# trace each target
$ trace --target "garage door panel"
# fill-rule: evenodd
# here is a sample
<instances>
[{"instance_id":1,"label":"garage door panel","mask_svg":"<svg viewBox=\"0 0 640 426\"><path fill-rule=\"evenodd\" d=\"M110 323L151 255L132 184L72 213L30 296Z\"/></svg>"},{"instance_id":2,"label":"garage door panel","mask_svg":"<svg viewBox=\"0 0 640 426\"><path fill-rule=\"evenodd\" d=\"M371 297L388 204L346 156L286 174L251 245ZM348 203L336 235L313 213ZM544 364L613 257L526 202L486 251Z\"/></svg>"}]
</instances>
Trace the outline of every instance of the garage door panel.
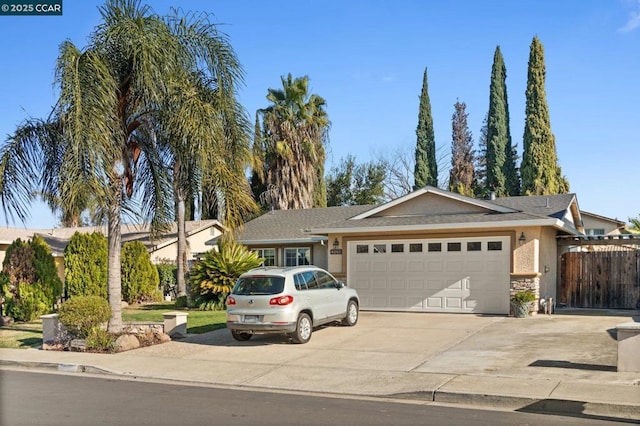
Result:
<instances>
[{"instance_id":1,"label":"garage door panel","mask_svg":"<svg viewBox=\"0 0 640 426\"><path fill-rule=\"evenodd\" d=\"M411 290L419 290L425 288L425 281L420 279L409 279L407 280L408 284L408 289Z\"/></svg>"},{"instance_id":2,"label":"garage door panel","mask_svg":"<svg viewBox=\"0 0 640 426\"><path fill-rule=\"evenodd\" d=\"M485 269L485 263L480 260L476 261L467 261L466 264L465 271L468 272L483 272Z\"/></svg>"},{"instance_id":3,"label":"garage door panel","mask_svg":"<svg viewBox=\"0 0 640 426\"><path fill-rule=\"evenodd\" d=\"M474 311L478 306L477 301L474 299L465 299L464 303L464 307L466 310L470 310Z\"/></svg>"},{"instance_id":4,"label":"garage door panel","mask_svg":"<svg viewBox=\"0 0 640 426\"><path fill-rule=\"evenodd\" d=\"M442 290L442 289L446 288L443 281L434 279L427 279L427 289L430 290Z\"/></svg>"},{"instance_id":5,"label":"garage door panel","mask_svg":"<svg viewBox=\"0 0 640 426\"><path fill-rule=\"evenodd\" d=\"M454 260L456 261L450 261L446 262L446 271L449 272L460 272L464 270L464 263L458 260Z\"/></svg>"},{"instance_id":6,"label":"garage door panel","mask_svg":"<svg viewBox=\"0 0 640 426\"><path fill-rule=\"evenodd\" d=\"M464 281L462 280L456 280L458 281L449 282L449 283L446 288L446 290L452 290L456 291L464 289Z\"/></svg>"},{"instance_id":7,"label":"garage door panel","mask_svg":"<svg viewBox=\"0 0 640 426\"><path fill-rule=\"evenodd\" d=\"M462 306L462 298L460 297L447 297L446 300L446 307L450 309L460 309Z\"/></svg>"},{"instance_id":8,"label":"garage door panel","mask_svg":"<svg viewBox=\"0 0 640 426\"><path fill-rule=\"evenodd\" d=\"M506 314L509 310L510 239L506 237L483 237L479 238L453 238L386 241L348 242L348 284L359 291L363 308L442 312L454 312ZM384 252L356 253L356 244L380 245L389 248ZM499 241L503 250L487 251L488 242ZM424 248L423 252L409 251L411 246ZM394 244L403 246L405 251L392 250ZM443 251L427 251L432 247L441 247ZM460 248L460 251L448 252L449 247Z\"/></svg>"},{"instance_id":9,"label":"garage door panel","mask_svg":"<svg viewBox=\"0 0 640 426\"><path fill-rule=\"evenodd\" d=\"M424 263L425 262L421 261L410 260L406 262L407 267L406 267L408 272L423 272L424 270Z\"/></svg>"},{"instance_id":10,"label":"garage door panel","mask_svg":"<svg viewBox=\"0 0 640 426\"><path fill-rule=\"evenodd\" d=\"M372 280L372 288L375 289L386 289L388 285L388 281L385 279L381 278L377 278L377 279Z\"/></svg>"},{"instance_id":11,"label":"garage door panel","mask_svg":"<svg viewBox=\"0 0 640 426\"><path fill-rule=\"evenodd\" d=\"M444 268L443 263L442 261L428 261L427 264L427 272L442 272Z\"/></svg>"},{"instance_id":12,"label":"garage door panel","mask_svg":"<svg viewBox=\"0 0 640 426\"><path fill-rule=\"evenodd\" d=\"M442 309L443 305L442 300L442 298L438 297L430 297L428 298L427 299L427 308L429 308Z\"/></svg>"},{"instance_id":13,"label":"garage door panel","mask_svg":"<svg viewBox=\"0 0 640 426\"><path fill-rule=\"evenodd\" d=\"M405 262L397 261L392 261L394 262L390 262L389 270L392 272L405 272L407 267L406 263Z\"/></svg>"},{"instance_id":14,"label":"garage door panel","mask_svg":"<svg viewBox=\"0 0 640 426\"><path fill-rule=\"evenodd\" d=\"M372 270L375 272L386 272L387 270L387 262L381 261L374 261L372 265Z\"/></svg>"},{"instance_id":15,"label":"garage door panel","mask_svg":"<svg viewBox=\"0 0 640 426\"><path fill-rule=\"evenodd\" d=\"M370 270L370 262L366 261L358 261L354 263L354 268L355 272L369 272Z\"/></svg>"},{"instance_id":16,"label":"garage door panel","mask_svg":"<svg viewBox=\"0 0 640 426\"><path fill-rule=\"evenodd\" d=\"M502 270L502 265L500 261L496 260L488 260L485 267L487 272L501 272Z\"/></svg>"},{"instance_id":17,"label":"garage door panel","mask_svg":"<svg viewBox=\"0 0 640 426\"><path fill-rule=\"evenodd\" d=\"M395 290L404 290L405 288L405 281L402 279L394 279L390 280L390 287Z\"/></svg>"}]
</instances>

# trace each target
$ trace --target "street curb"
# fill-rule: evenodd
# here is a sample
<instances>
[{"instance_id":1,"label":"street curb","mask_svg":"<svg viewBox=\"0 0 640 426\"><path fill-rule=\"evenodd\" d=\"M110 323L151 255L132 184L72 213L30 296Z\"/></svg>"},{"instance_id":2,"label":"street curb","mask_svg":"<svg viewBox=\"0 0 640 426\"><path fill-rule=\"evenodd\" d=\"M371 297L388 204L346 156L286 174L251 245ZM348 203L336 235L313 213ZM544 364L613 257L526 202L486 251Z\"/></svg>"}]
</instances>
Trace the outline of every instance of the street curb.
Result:
<instances>
[{"instance_id":1,"label":"street curb","mask_svg":"<svg viewBox=\"0 0 640 426\"><path fill-rule=\"evenodd\" d=\"M545 399L502 395L473 393L460 393L441 391L434 391L434 402L438 402L450 404L460 404L473 406L496 407L522 412L545 413L593 418L629 420L640 420L640 404L620 404L605 402L583 401L564 399L545 398Z\"/></svg>"},{"instance_id":2,"label":"street curb","mask_svg":"<svg viewBox=\"0 0 640 426\"><path fill-rule=\"evenodd\" d=\"M543 399L513 396L477 393L454 392L431 390L381 395L355 394L347 394L356 397L362 397L370 399L389 399L440 403L451 405L462 405L469 408L500 409L521 412L554 414L593 419L616 421L640 421L640 403L636 405L581 401L547 398ZM226 387L230 386L222 383L201 382L190 380L171 379L132 375L89 365L66 363L4 360L0 360L0 366L28 369L40 369L65 373L82 373L114 376L132 379L143 379L194 386L205 386ZM281 391L288 392L292 390L277 388L268 388L257 386L233 385L232 388L268 391ZM318 391L301 391L318 395ZM330 394L335 397L340 394Z\"/></svg>"},{"instance_id":3,"label":"street curb","mask_svg":"<svg viewBox=\"0 0 640 426\"><path fill-rule=\"evenodd\" d=\"M27 369L36 369L53 370L68 373L86 373L93 374L116 375L122 375L121 373L94 366L70 363L41 362L27 361L16 361L0 360L0 367L2 366L15 367Z\"/></svg>"}]
</instances>

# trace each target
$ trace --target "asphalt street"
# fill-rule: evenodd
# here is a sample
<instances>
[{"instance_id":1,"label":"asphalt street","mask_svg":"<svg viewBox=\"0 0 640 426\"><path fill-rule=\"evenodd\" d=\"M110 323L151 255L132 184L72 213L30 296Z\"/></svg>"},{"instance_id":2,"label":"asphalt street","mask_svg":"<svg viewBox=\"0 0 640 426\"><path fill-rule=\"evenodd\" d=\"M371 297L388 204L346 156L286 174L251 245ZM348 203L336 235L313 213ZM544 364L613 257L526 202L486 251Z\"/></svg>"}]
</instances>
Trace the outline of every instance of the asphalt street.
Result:
<instances>
[{"instance_id":1,"label":"asphalt street","mask_svg":"<svg viewBox=\"0 0 640 426\"><path fill-rule=\"evenodd\" d=\"M235 390L212 387L203 387L52 373L6 370L0 370L1 395L0 418L2 425L89 425L93 424L116 425L312 425L556 425L603 425L616 423L597 416L585 416L573 417L533 413L473 409L412 402L403 402L366 398L328 397L307 393Z\"/></svg>"}]
</instances>

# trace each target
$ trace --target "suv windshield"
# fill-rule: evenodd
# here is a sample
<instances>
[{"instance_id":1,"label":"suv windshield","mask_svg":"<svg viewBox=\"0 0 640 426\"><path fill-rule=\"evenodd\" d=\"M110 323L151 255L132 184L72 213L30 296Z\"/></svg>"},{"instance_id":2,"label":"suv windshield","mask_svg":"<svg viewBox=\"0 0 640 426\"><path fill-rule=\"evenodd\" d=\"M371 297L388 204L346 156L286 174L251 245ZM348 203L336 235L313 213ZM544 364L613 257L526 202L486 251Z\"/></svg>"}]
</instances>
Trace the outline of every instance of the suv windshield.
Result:
<instances>
[{"instance_id":1,"label":"suv windshield","mask_svg":"<svg viewBox=\"0 0 640 426\"><path fill-rule=\"evenodd\" d=\"M239 295L267 295L278 294L282 292L284 288L285 278L277 276L251 276L241 278L237 281L232 291L232 294Z\"/></svg>"}]
</instances>

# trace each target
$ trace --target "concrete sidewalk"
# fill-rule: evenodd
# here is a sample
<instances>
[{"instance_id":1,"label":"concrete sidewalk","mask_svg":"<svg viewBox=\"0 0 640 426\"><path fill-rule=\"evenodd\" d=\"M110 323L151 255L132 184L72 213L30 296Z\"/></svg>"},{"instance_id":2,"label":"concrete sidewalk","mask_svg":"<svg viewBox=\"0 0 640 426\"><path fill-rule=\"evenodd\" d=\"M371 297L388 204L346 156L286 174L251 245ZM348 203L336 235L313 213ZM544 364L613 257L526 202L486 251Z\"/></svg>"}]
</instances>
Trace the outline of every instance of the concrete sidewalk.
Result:
<instances>
[{"instance_id":1,"label":"concrete sidewalk","mask_svg":"<svg viewBox=\"0 0 640 426\"><path fill-rule=\"evenodd\" d=\"M606 312L567 311L551 316L540 315L524 319L467 315L363 312L356 327L325 327L315 331L307 345L290 345L285 337L255 336L247 342L235 342L224 329L158 345L112 355L34 350L0 349L0 367L48 368L60 371L116 374L125 377L177 381L184 383L377 397L412 399L427 402L455 403L517 410L556 412L593 418L640 420L640 373L616 373L617 355L616 324L640 319L640 312Z\"/></svg>"}]
</instances>

